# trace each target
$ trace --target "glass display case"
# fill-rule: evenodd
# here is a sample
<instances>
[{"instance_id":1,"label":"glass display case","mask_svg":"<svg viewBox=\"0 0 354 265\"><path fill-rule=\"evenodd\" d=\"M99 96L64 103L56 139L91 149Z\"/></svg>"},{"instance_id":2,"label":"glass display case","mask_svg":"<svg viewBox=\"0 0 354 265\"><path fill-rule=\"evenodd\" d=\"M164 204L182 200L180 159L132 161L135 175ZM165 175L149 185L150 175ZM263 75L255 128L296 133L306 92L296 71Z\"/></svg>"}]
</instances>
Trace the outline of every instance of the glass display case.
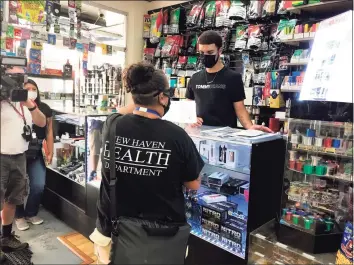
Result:
<instances>
[{"instance_id":1,"label":"glass display case","mask_svg":"<svg viewBox=\"0 0 354 265\"><path fill-rule=\"evenodd\" d=\"M293 246L309 253L319 253L336 251L340 244L341 236L345 222L349 221L353 222L353 124L349 123L291 119L289 123L289 132L286 157L285 181L286 185L284 190L280 222L279 241Z\"/></svg>"},{"instance_id":2,"label":"glass display case","mask_svg":"<svg viewBox=\"0 0 354 265\"><path fill-rule=\"evenodd\" d=\"M249 255L248 264L295 264L334 264L336 259L335 253L316 254L312 254L306 253L298 249L292 248L291 246L283 244L277 241L277 227L278 223L274 220L272 220L255 230L251 232L250 237Z\"/></svg>"},{"instance_id":3,"label":"glass display case","mask_svg":"<svg viewBox=\"0 0 354 265\"><path fill-rule=\"evenodd\" d=\"M267 203L269 212L265 213L261 210L263 197L269 190L273 190L275 197L281 194L281 182L283 170L281 163L285 148L284 143L279 135L259 132L239 130L230 128L208 128L203 126L200 131L192 130L188 131L206 165L202 171L201 187L197 192L185 191L185 198L187 219L192 228L192 234L197 237L210 243L215 246L224 250L243 260L247 259L247 245L249 231L274 218L277 203L271 204L276 201L270 196ZM270 155L265 153L272 149L273 161L265 158ZM279 184L271 186L276 180ZM206 258L210 261L214 258ZM208 257L208 253L203 256Z\"/></svg>"}]
</instances>

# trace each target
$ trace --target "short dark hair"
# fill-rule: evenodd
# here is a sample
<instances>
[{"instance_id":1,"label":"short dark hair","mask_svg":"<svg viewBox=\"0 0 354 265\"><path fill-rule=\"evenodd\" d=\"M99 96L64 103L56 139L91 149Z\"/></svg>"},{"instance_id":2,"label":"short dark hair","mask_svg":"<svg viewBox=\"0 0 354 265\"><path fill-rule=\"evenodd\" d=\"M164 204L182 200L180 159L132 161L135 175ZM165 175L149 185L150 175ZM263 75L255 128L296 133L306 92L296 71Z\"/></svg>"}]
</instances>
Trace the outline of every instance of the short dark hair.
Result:
<instances>
[{"instance_id":1,"label":"short dark hair","mask_svg":"<svg viewBox=\"0 0 354 265\"><path fill-rule=\"evenodd\" d=\"M212 30L208 30L208 31L203 32L200 36L198 40L199 42L199 44L206 45L215 44L219 50L221 48L223 43L222 38L218 32Z\"/></svg>"},{"instance_id":2,"label":"short dark hair","mask_svg":"<svg viewBox=\"0 0 354 265\"><path fill-rule=\"evenodd\" d=\"M124 73L123 80L125 84L127 92L132 94L133 100L135 104L146 106L151 106L157 104L158 100L157 95L163 92L167 92L169 88L168 82L166 77L164 73L160 70L156 69L153 65L145 63L136 63L138 64L133 64L126 69Z\"/></svg>"}]
</instances>

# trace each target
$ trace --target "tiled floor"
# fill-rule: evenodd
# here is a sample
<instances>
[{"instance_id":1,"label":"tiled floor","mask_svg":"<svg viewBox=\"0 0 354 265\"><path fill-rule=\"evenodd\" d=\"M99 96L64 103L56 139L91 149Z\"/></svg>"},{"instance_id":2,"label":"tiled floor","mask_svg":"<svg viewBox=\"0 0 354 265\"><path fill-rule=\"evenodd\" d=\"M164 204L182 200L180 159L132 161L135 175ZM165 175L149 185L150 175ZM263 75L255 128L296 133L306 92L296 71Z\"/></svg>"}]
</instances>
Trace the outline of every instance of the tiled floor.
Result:
<instances>
[{"instance_id":1,"label":"tiled floor","mask_svg":"<svg viewBox=\"0 0 354 265\"><path fill-rule=\"evenodd\" d=\"M43 209L42 209L38 215L44 219L44 223L41 225L30 225L30 229L25 231L18 231L14 224L14 229L22 242L28 242L33 253L33 258L32 260L34 264L81 264L82 260L71 251L56 238L73 232L76 232L51 214Z\"/></svg>"}]
</instances>

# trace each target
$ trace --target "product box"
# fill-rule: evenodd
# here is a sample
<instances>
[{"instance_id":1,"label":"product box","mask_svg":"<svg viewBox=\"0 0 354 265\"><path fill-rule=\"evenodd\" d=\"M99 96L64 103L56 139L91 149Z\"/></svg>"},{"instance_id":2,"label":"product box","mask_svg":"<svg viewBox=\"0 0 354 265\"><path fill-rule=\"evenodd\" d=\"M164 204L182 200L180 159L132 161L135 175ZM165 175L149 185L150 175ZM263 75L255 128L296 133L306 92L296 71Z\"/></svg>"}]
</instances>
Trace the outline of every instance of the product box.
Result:
<instances>
[{"instance_id":1,"label":"product box","mask_svg":"<svg viewBox=\"0 0 354 265\"><path fill-rule=\"evenodd\" d=\"M224 196L220 194L210 194L202 196L202 200L208 204L211 203L219 202L223 201L227 201L227 198Z\"/></svg>"},{"instance_id":2,"label":"product box","mask_svg":"<svg viewBox=\"0 0 354 265\"><path fill-rule=\"evenodd\" d=\"M270 108L280 108L284 106L285 104L279 89L273 89L270 91L270 95L271 95L269 99Z\"/></svg>"},{"instance_id":3,"label":"product box","mask_svg":"<svg viewBox=\"0 0 354 265\"><path fill-rule=\"evenodd\" d=\"M337 253L336 260L336 264L353 264L353 224L349 222L347 222L343 233L343 237L341 243L340 248Z\"/></svg>"},{"instance_id":4,"label":"product box","mask_svg":"<svg viewBox=\"0 0 354 265\"><path fill-rule=\"evenodd\" d=\"M220 239L220 235L209 230L204 228L202 228L202 231L203 235L204 235L212 239L219 241Z\"/></svg>"},{"instance_id":5,"label":"product box","mask_svg":"<svg viewBox=\"0 0 354 265\"><path fill-rule=\"evenodd\" d=\"M224 193L232 195L236 195L240 193L240 187L249 182L246 181L237 179L230 179L229 182L228 182L221 187L220 191Z\"/></svg>"},{"instance_id":6,"label":"product box","mask_svg":"<svg viewBox=\"0 0 354 265\"><path fill-rule=\"evenodd\" d=\"M189 199L185 199L186 216L187 220L188 220L196 224L200 224L201 223L202 207L197 203L193 202Z\"/></svg>"},{"instance_id":7,"label":"product box","mask_svg":"<svg viewBox=\"0 0 354 265\"><path fill-rule=\"evenodd\" d=\"M246 184L245 184L241 186L240 187L239 192L240 194L244 194L245 192L245 190L249 190L249 183L248 183Z\"/></svg>"},{"instance_id":8,"label":"product box","mask_svg":"<svg viewBox=\"0 0 354 265\"><path fill-rule=\"evenodd\" d=\"M238 221L245 223L247 223L248 218L247 215L244 214L240 211L235 212L231 210L230 209L227 213L228 217L230 220L231 222L231 220Z\"/></svg>"},{"instance_id":9,"label":"product box","mask_svg":"<svg viewBox=\"0 0 354 265\"><path fill-rule=\"evenodd\" d=\"M218 234L220 233L221 225L221 224L214 222L208 219L202 217L201 219L201 223L203 228Z\"/></svg>"},{"instance_id":10,"label":"product box","mask_svg":"<svg viewBox=\"0 0 354 265\"><path fill-rule=\"evenodd\" d=\"M219 172L215 172L208 176L208 182L213 185L221 186L226 183L229 179L229 175L225 173Z\"/></svg>"},{"instance_id":11,"label":"product box","mask_svg":"<svg viewBox=\"0 0 354 265\"><path fill-rule=\"evenodd\" d=\"M215 164L221 166L231 169L236 169L239 165L239 153L236 146L232 144L222 142L218 142L215 144L216 158Z\"/></svg>"},{"instance_id":12,"label":"product box","mask_svg":"<svg viewBox=\"0 0 354 265\"><path fill-rule=\"evenodd\" d=\"M213 222L218 223L224 222L228 217L228 209L227 207L223 207L214 205L209 204L211 205L203 206L202 207L202 218L213 221Z\"/></svg>"},{"instance_id":13,"label":"product box","mask_svg":"<svg viewBox=\"0 0 354 265\"><path fill-rule=\"evenodd\" d=\"M231 248L237 251L238 252L239 252L243 249L242 248L241 244L233 241L227 238L221 236L221 242Z\"/></svg>"},{"instance_id":14,"label":"product box","mask_svg":"<svg viewBox=\"0 0 354 265\"><path fill-rule=\"evenodd\" d=\"M231 202L225 201L227 202L219 202L211 204L214 205L221 207L226 207L230 210L237 211L238 205L239 204Z\"/></svg>"},{"instance_id":15,"label":"product box","mask_svg":"<svg viewBox=\"0 0 354 265\"><path fill-rule=\"evenodd\" d=\"M246 228L245 224L237 221L227 221L223 224L222 224L220 229L221 235L222 236L235 242L236 242L240 243L245 235L242 235L245 233L246 229Z\"/></svg>"}]
</instances>

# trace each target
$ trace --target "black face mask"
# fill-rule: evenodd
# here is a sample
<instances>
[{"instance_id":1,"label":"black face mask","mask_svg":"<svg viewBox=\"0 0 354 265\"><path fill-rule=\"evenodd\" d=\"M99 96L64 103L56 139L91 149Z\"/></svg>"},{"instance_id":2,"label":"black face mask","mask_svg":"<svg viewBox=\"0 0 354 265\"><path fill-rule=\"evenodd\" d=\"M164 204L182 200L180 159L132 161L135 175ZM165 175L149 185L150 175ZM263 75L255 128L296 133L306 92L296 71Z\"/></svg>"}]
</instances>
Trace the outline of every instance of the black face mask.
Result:
<instances>
[{"instance_id":1,"label":"black face mask","mask_svg":"<svg viewBox=\"0 0 354 265\"><path fill-rule=\"evenodd\" d=\"M218 54L214 55L209 55L206 54L202 55L202 64L207 68L211 68L215 66L218 60Z\"/></svg>"}]
</instances>

